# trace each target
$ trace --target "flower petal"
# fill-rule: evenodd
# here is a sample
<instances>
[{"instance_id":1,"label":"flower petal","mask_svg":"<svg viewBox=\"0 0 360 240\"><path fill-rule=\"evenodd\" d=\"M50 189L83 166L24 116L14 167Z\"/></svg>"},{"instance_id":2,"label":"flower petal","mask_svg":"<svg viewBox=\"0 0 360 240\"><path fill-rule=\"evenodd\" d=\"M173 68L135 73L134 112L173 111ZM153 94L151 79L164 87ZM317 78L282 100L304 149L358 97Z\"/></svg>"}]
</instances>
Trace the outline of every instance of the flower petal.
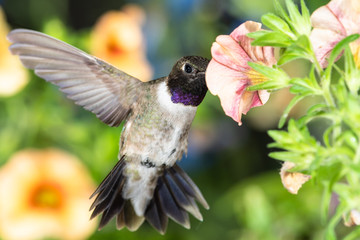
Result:
<instances>
[{"instance_id":1,"label":"flower petal","mask_svg":"<svg viewBox=\"0 0 360 240\"><path fill-rule=\"evenodd\" d=\"M270 93L266 90L261 90L259 91L258 92L258 96L261 104L257 106L259 106L264 105L268 100L270 96Z\"/></svg>"},{"instance_id":2,"label":"flower petal","mask_svg":"<svg viewBox=\"0 0 360 240\"><path fill-rule=\"evenodd\" d=\"M321 7L314 11L311 17L311 22L313 27L310 37L317 58L322 68L327 67L327 63L326 59L336 44L345 37L351 34L360 33L360 1L356 0L332 0L326 5Z\"/></svg>"},{"instance_id":3,"label":"flower petal","mask_svg":"<svg viewBox=\"0 0 360 240\"><path fill-rule=\"evenodd\" d=\"M233 31L230 35L242 48L250 58L252 61L257 62L261 62L265 64L266 65L270 66L276 63L276 59L274 57L274 50L272 47L268 47L254 46L251 45L252 39L246 36L246 34L257 31L261 30L261 24L256 22L250 21L248 21L243 24L242 24Z\"/></svg>"},{"instance_id":4,"label":"flower petal","mask_svg":"<svg viewBox=\"0 0 360 240\"><path fill-rule=\"evenodd\" d=\"M0 168L0 239L43 239L47 238L66 239L86 239L92 234L96 227L96 221L89 221L90 215L88 211L91 203L88 197L94 191L94 186L91 178L87 170L80 160L73 156L60 150L52 149L45 150L24 150L15 154L9 161ZM51 199L41 199L49 197L48 193L51 193Z\"/></svg>"},{"instance_id":5,"label":"flower petal","mask_svg":"<svg viewBox=\"0 0 360 240\"><path fill-rule=\"evenodd\" d=\"M295 165L295 164L291 162L284 162L280 172L281 179L284 186L289 192L293 194L297 194L299 189L301 188L304 183L308 181L311 177L310 175L306 175L298 172L289 172L289 170L296 166Z\"/></svg>"},{"instance_id":6,"label":"flower petal","mask_svg":"<svg viewBox=\"0 0 360 240\"><path fill-rule=\"evenodd\" d=\"M326 5L328 6L330 10L339 20L345 30L346 35L350 35L350 34L358 32L359 34L360 24L360 20L359 16L360 12L360 1L356 0L332 0Z\"/></svg>"},{"instance_id":7,"label":"flower petal","mask_svg":"<svg viewBox=\"0 0 360 240\"><path fill-rule=\"evenodd\" d=\"M6 17L0 5L0 66L0 97L6 97L11 96L22 90L29 80L28 72L22 65L18 57L12 55L8 49L10 45L5 36L9 33L9 28L6 21Z\"/></svg>"},{"instance_id":8,"label":"flower petal","mask_svg":"<svg viewBox=\"0 0 360 240\"><path fill-rule=\"evenodd\" d=\"M322 68L325 68L328 64L327 59L329 56L332 50L335 46L344 36L327 29L318 28L314 28L310 35L310 41L312 42L313 48L314 48L316 57ZM329 36L333 36L330 39Z\"/></svg>"},{"instance_id":9,"label":"flower petal","mask_svg":"<svg viewBox=\"0 0 360 240\"><path fill-rule=\"evenodd\" d=\"M142 30L142 26L145 15L143 9L138 6L133 4L130 4L123 7L122 11L111 11L107 12L100 17L92 30L90 42L90 51L93 55L106 61L144 82L151 80L152 72L153 72L151 66L147 60L146 57L145 41Z\"/></svg>"},{"instance_id":10,"label":"flower petal","mask_svg":"<svg viewBox=\"0 0 360 240\"><path fill-rule=\"evenodd\" d=\"M237 100L237 102L234 102L234 108L238 107L238 113L237 111L238 117L238 118L236 121L238 122L239 126L242 125L241 118L242 114L246 114L252 107L254 104L254 102L257 102L256 95L257 95L256 92L243 91L244 92L236 97L240 100Z\"/></svg>"},{"instance_id":11,"label":"flower petal","mask_svg":"<svg viewBox=\"0 0 360 240\"><path fill-rule=\"evenodd\" d=\"M246 63L251 60L247 53L242 49L234 39L229 36L221 35L216 38L216 42L213 43L211 50L212 55L215 60L220 63L226 66L235 70L242 71L249 68Z\"/></svg>"},{"instance_id":12,"label":"flower petal","mask_svg":"<svg viewBox=\"0 0 360 240\"><path fill-rule=\"evenodd\" d=\"M327 5L321 7L314 11L312 15L311 16L311 22L313 27L316 28L328 29L329 30L342 35L345 35L345 30L343 26L339 20L330 9Z\"/></svg>"},{"instance_id":13,"label":"flower petal","mask_svg":"<svg viewBox=\"0 0 360 240\"><path fill-rule=\"evenodd\" d=\"M248 84L247 81L247 76L241 72L230 69L223 65L212 59L209 64L208 68L206 72L207 85L210 92L214 95L218 95L220 99L222 108L224 109L225 114L231 117L238 122L239 120L239 104L241 100L242 94Z\"/></svg>"},{"instance_id":14,"label":"flower petal","mask_svg":"<svg viewBox=\"0 0 360 240\"><path fill-rule=\"evenodd\" d=\"M211 51L213 57L208 66L206 73L206 83L211 93L219 96L224 113L231 117L241 125L241 118L242 114L246 114L252 107L261 106L268 100L270 94L266 91L256 91L250 92L245 90L247 87L267 80L264 76L250 67L247 62L255 62L260 64L271 65L276 64L273 48L267 47L251 46L252 39L246 36L247 33L260 30L262 24L249 21L242 24L231 33L230 36L222 35L218 36L212 46Z\"/></svg>"},{"instance_id":15,"label":"flower petal","mask_svg":"<svg viewBox=\"0 0 360 240\"><path fill-rule=\"evenodd\" d=\"M360 225L360 212L358 210L354 209L353 208L350 212L350 215L348 220L345 219L345 217L343 217L344 219L344 225L348 227L354 226L356 225Z\"/></svg>"}]
</instances>

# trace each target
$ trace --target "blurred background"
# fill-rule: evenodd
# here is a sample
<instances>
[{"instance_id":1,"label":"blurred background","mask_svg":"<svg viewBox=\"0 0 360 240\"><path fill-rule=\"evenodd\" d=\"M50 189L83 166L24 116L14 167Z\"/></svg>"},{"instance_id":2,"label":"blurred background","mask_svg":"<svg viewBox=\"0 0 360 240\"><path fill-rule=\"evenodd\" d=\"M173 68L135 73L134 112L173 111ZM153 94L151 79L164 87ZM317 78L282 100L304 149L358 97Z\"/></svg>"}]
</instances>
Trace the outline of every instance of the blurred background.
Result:
<instances>
[{"instance_id":1,"label":"blurred background","mask_svg":"<svg viewBox=\"0 0 360 240\"><path fill-rule=\"evenodd\" d=\"M176 60L185 55L200 55L211 59L210 48L217 35L230 33L233 29L246 20L260 21L261 15L273 10L273 0L139 0L135 1L111 0L0 0L0 223L0 239L189 239L289 239L321 239L324 226L320 219L321 191L315 183L308 182L295 197L283 188L278 174L281 163L269 158L267 145L271 140L265 130L276 128L278 119L292 96L285 90L274 92L266 105L252 110L245 116L241 127L223 113L218 98L208 93L204 101L200 106L190 134L188 156L179 163L198 185L210 206L210 210L201 209L205 221L200 222L191 217L191 230L186 230L170 220L166 235L162 236L146 223L137 231L132 233L125 229L117 231L114 220L100 231L96 230L97 220L88 221L89 196L116 163L121 128L111 128L102 123L92 114L75 105L53 86L22 67L18 61L9 54L5 36L12 28L25 28L37 30L58 38L107 61L144 81L148 81L168 74ZM284 67L290 75L303 76L309 68L307 63L298 61ZM329 1L325 0L307 0L307 5L311 12ZM291 115L296 118L305 112L306 103L295 108Z\"/></svg>"}]
</instances>

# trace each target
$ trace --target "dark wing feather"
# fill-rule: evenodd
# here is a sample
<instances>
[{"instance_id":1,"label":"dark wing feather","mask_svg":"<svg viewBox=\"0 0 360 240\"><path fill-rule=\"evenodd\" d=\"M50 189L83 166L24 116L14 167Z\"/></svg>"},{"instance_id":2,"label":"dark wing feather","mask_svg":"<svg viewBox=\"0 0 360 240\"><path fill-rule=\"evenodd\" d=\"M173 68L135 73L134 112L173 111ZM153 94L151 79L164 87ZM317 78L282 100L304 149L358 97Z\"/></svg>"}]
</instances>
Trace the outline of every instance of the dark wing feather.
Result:
<instances>
[{"instance_id":1,"label":"dark wing feather","mask_svg":"<svg viewBox=\"0 0 360 240\"><path fill-rule=\"evenodd\" d=\"M75 101L75 103L96 114L99 119L110 126L118 126L121 122L128 114L132 105L136 100L143 85L141 81L121 71L113 66L61 41L39 32L22 29L18 29L11 31L8 35L9 41L13 43L10 47L10 51L14 54L19 56L23 64L27 67L35 70L35 74L44 79L56 85L71 99Z\"/></svg>"}]
</instances>

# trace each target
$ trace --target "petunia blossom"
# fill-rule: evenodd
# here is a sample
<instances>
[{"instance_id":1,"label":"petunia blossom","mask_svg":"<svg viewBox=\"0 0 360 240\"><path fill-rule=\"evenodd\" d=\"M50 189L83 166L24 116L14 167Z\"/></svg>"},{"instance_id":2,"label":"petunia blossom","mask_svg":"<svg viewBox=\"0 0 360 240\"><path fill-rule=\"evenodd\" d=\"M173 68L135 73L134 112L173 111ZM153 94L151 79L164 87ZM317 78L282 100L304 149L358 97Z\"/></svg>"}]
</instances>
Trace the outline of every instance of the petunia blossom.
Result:
<instances>
[{"instance_id":1,"label":"petunia blossom","mask_svg":"<svg viewBox=\"0 0 360 240\"><path fill-rule=\"evenodd\" d=\"M50 238L63 239L86 239L93 233L96 228L96 221L89 221L90 214L88 210L91 204L89 197L94 189L94 185L87 170L78 159L71 155L62 151L54 149L49 149L45 150L24 150L17 153L5 164L0 169L0 239L10 239L25 240Z\"/></svg>"},{"instance_id":2,"label":"petunia blossom","mask_svg":"<svg viewBox=\"0 0 360 240\"><path fill-rule=\"evenodd\" d=\"M270 47L251 46L252 39L245 35L249 33L261 30L261 24L256 22L248 21L239 26L229 35L221 35L217 37L211 48L212 59L209 64L206 73L206 82L210 92L214 95L218 95L225 113L241 125L241 120L242 114L246 114L251 108L265 104L269 98L269 94L266 90L254 91L246 91L247 87L266 81L266 77L253 69L248 65L248 61L271 66L276 63L274 56L274 49Z\"/></svg>"},{"instance_id":3,"label":"petunia blossom","mask_svg":"<svg viewBox=\"0 0 360 240\"><path fill-rule=\"evenodd\" d=\"M91 43L90 50L92 54L108 62L133 76L138 78L143 81L147 81L151 80L153 71L146 58L145 43L144 37L141 28L145 18L144 11L139 6L132 4L126 6L120 11L110 11L101 16L95 25L91 35Z\"/></svg>"},{"instance_id":4,"label":"petunia blossom","mask_svg":"<svg viewBox=\"0 0 360 240\"><path fill-rule=\"evenodd\" d=\"M326 67L328 63L327 59L334 46L345 37L356 33L360 33L360 0L332 0L326 5L321 7L314 11L311 17L311 21L313 28L310 37L317 59L322 67ZM351 50L355 58L356 64L359 68L360 64L359 53L360 43L360 39L350 44Z\"/></svg>"}]
</instances>

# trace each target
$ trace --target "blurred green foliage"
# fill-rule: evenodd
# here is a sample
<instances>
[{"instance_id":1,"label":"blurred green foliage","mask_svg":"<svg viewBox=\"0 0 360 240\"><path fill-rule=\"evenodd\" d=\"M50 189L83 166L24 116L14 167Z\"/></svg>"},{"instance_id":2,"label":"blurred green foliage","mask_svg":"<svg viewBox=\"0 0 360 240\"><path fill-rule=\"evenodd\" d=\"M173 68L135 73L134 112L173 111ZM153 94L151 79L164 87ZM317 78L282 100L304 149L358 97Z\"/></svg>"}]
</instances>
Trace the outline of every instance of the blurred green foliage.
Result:
<instances>
[{"instance_id":1,"label":"blurred green foliage","mask_svg":"<svg viewBox=\"0 0 360 240\"><path fill-rule=\"evenodd\" d=\"M208 94L199 109L194 123L190 142L188 158L184 158L181 163L185 169L201 189L210 206L210 211L201 210L205 221L201 223L191 218L192 228L187 230L173 222L169 223L168 232L162 237L146 223L135 233L125 230L117 231L113 222L100 231L96 232L90 239L189 239L289 239L321 239L323 226L319 218L320 212L319 206L321 191L312 183L308 183L300 192L298 196L291 195L283 188L277 171L280 167L279 163L267 157L269 151L266 147L270 140L265 131L260 130L248 124L245 117L243 126L239 127L229 118L224 115L217 98ZM77 106L63 96L55 87L32 74L31 80L24 90L14 96L0 99L0 166L15 152L25 148L35 148L56 147L67 151L77 156L86 164L94 179L98 184L102 180L117 161L118 145L121 128L111 128L102 123L92 114ZM144 31L146 37L148 56L155 70L155 77L166 75L176 59L184 55L201 55L210 58L210 46L218 34L227 34L244 20L259 20L261 15L274 9L271 0L262 1L236 0L228 1L206 0L197 0L174 1L158 0L144 1L131 1L142 6L146 12L147 19ZM5 0L3 7L11 26L39 30L86 50L88 46L88 38L92 27L99 16L109 10L119 9L129 1L63 0ZM311 11L326 1L308 1Z\"/></svg>"}]
</instances>

